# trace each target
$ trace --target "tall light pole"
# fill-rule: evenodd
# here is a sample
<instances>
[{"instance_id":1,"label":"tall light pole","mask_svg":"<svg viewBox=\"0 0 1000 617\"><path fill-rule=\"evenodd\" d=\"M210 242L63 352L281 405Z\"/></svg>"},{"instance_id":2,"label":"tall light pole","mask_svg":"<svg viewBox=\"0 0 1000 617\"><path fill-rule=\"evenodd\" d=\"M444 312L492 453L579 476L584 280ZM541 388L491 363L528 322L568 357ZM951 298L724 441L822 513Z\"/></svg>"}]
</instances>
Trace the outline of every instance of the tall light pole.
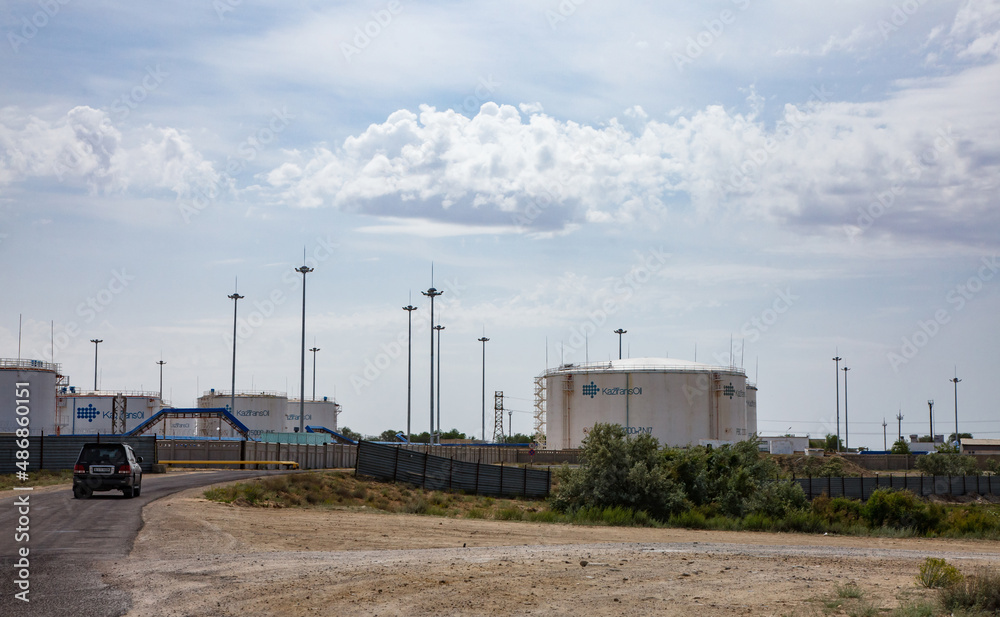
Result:
<instances>
[{"instance_id":1,"label":"tall light pole","mask_svg":"<svg viewBox=\"0 0 1000 617\"><path fill-rule=\"evenodd\" d=\"M234 314L233 337L232 381L231 382L231 399L230 412L235 414L235 380L236 358L237 334L237 318L238 300L245 298L237 292L234 292L234 294L227 296L234 301Z\"/></svg>"},{"instance_id":2,"label":"tall light pole","mask_svg":"<svg viewBox=\"0 0 1000 617\"><path fill-rule=\"evenodd\" d=\"M837 450L840 451L840 433L839 410L839 363L842 359L839 355L832 358L836 364L836 374L835 372L836 380L836 415L837 427L836 431L837 441Z\"/></svg>"},{"instance_id":3,"label":"tall light pole","mask_svg":"<svg viewBox=\"0 0 1000 617\"><path fill-rule=\"evenodd\" d=\"M163 395L162 397L163 391L163 365L167 363L161 359L155 363L160 366L159 373L159 396L162 405Z\"/></svg>"},{"instance_id":4,"label":"tall light pole","mask_svg":"<svg viewBox=\"0 0 1000 617\"><path fill-rule=\"evenodd\" d=\"M408 354L407 377L407 441L412 443L411 420L411 403L412 381L412 312L418 308L412 305L401 307L408 313Z\"/></svg>"},{"instance_id":5,"label":"tall light pole","mask_svg":"<svg viewBox=\"0 0 1000 617\"><path fill-rule=\"evenodd\" d=\"M844 373L845 377L845 422L844 426L845 432L845 450L849 450L849 432L848 399L848 374L849 368L845 366L841 369Z\"/></svg>"},{"instance_id":6,"label":"tall light pole","mask_svg":"<svg viewBox=\"0 0 1000 617\"><path fill-rule=\"evenodd\" d=\"M482 429L483 441L486 442L485 425L485 405L486 401L485 376L485 343L489 341L490 339L484 336L477 340L482 343L482 411Z\"/></svg>"},{"instance_id":7,"label":"tall light pole","mask_svg":"<svg viewBox=\"0 0 1000 617\"><path fill-rule=\"evenodd\" d=\"M887 424L884 417L883 419L883 424L882 422L883 430L883 451L887 451L887 434L886 432L887 428Z\"/></svg>"},{"instance_id":8,"label":"tall light pole","mask_svg":"<svg viewBox=\"0 0 1000 617\"><path fill-rule=\"evenodd\" d=\"M435 399L434 380L435 369L434 362L434 298L445 293L436 289L432 286L421 294L430 298L430 309L431 311L430 318L431 327L430 338L430 422L429 441L433 442L434 428L434 403Z\"/></svg>"},{"instance_id":9,"label":"tall light pole","mask_svg":"<svg viewBox=\"0 0 1000 617\"><path fill-rule=\"evenodd\" d=\"M901 413L901 412L902 411L898 412L896 418L898 422L898 440L902 440L901 426L901 422L904 417Z\"/></svg>"},{"instance_id":10,"label":"tall light pole","mask_svg":"<svg viewBox=\"0 0 1000 617\"><path fill-rule=\"evenodd\" d=\"M434 330L437 331L437 356L438 360L437 373L437 430L437 443L440 444L441 426L441 416L440 412L441 392L440 382L441 376L440 364L441 360L441 352L440 348L441 342L441 332L446 328L441 324L434 326Z\"/></svg>"},{"instance_id":11,"label":"tall light pole","mask_svg":"<svg viewBox=\"0 0 1000 617\"><path fill-rule=\"evenodd\" d=\"M933 411L934 399L928 399L929 413L929 429L930 431L929 435L931 443L934 443L934 434Z\"/></svg>"},{"instance_id":12,"label":"tall light pole","mask_svg":"<svg viewBox=\"0 0 1000 617\"><path fill-rule=\"evenodd\" d=\"M89 341L95 344L95 360L94 383L94 391L98 391L98 346L104 339L92 339Z\"/></svg>"},{"instance_id":13,"label":"tall light pole","mask_svg":"<svg viewBox=\"0 0 1000 617\"><path fill-rule=\"evenodd\" d=\"M508 410L508 438L512 438L513 437L512 428L512 410ZM513 443L513 440L511 439L510 443Z\"/></svg>"},{"instance_id":14,"label":"tall light pole","mask_svg":"<svg viewBox=\"0 0 1000 617\"><path fill-rule=\"evenodd\" d=\"M960 442L958 424L957 396L957 384L963 380L957 379L957 372L956 375L951 381L954 385L955 427L955 437L956 447Z\"/></svg>"},{"instance_id":15,"label":"tall light pole","mask_svg":"<svg viewBox=\"0 0 1000 617\"><path fill-rule=\"evenodd\" d=\"M313 353L313 376L312 401L316 401L316 353L321 349L317 347L313 347L308 350Z\"/></svg>"},{"instance_id":16,"label":"tall light pole","mask_svg":"<svg viewBox=\"0 0 1000 617\"><path fill-rule=\"evenodd\" d=\"M614 332L619 335L619 359L622 360L622 335L628 331L621 328L614 330Z\"/></svg>"},{"instance_id":17,"label":"tall light pole","mask_svg":"<svg viewBox=\"0 0 1000 617\"><path fill-rule=\"evenodd\" d=\"M302 285L303 289L302 304L302 321L301 344L300 383L300 408L299 433L304 433L304 392L305 370L306 334L305 308L306 304L306 275L314 270L304 265L294 270L302 274Z\"/></svg>"}]
</instances>

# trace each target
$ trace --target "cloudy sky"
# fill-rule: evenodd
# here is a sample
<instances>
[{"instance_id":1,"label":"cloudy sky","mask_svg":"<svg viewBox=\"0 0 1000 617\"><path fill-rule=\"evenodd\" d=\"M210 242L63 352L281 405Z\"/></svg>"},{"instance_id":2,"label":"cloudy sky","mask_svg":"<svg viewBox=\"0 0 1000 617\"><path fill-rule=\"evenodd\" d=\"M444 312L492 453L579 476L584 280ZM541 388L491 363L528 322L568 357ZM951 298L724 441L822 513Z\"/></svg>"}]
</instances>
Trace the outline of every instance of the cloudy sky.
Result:
<instances>
[{"instance_id":1,"label":"cloudy sky","mask_svg":"<svg viewBox=\"0 0 1000 617\"><path fill-rule=\"evenodd\" d=\"M961 431L1000 438L995 389L1000 343L1000 211L996 206L1000 176L1000 2L992 0L798 2L743 0L700 2L508 1L479 6L456 2L260 2L205 0L159 4L10 0L0 10L0 256L3 261L0 356L17 357L19 316L23 316L21 356L57 361L76 386L93 386L93 338L100 338L100 388L155 391L162 356L166 399L190 407L202 390L229 389L235 284L240 292L237 388L298 393L303 248L308 265L307 340L317 353L317 392L343 403L341 423L368 434L406 426L406 303L414 303L413 429L428 428L429 307L420 290L445 289L434 308L442 326L442 424L480 433L482 343L486 334L486 390L504 390L516 431L532 431L533 376L559 363L616 357L620 327L625 354L743 365L758 384L760 431L820 435L835 431L835 354L849 367L850 444L881 448L883 416L893 432L901 409L904 433L928 431L927 399L936 399L937 433L954 430L953 376L957 366Z\"/></svg>"}]
</instances>

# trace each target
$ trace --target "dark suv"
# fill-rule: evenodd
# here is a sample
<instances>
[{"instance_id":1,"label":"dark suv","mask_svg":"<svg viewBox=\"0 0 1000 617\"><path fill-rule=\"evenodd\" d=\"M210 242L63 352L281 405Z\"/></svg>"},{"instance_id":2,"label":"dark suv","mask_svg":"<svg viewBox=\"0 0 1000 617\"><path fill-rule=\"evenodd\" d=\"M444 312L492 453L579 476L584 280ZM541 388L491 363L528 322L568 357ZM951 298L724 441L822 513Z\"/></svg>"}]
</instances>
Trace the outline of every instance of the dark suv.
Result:
<instances>
[{"instance_id":1,"label":"dark suv","mask_svg":"<svg viewBox=\"0 0 1000 617\"><path fill-rule=\"evenodd\" d=\"M142 475L141 463L143 457L137 457L130 446L122 443L85 443L74 467L73 490L74 498L88 498L95 491L121 490L126 498L140 495Z\"/></svg>"}]
</instances>

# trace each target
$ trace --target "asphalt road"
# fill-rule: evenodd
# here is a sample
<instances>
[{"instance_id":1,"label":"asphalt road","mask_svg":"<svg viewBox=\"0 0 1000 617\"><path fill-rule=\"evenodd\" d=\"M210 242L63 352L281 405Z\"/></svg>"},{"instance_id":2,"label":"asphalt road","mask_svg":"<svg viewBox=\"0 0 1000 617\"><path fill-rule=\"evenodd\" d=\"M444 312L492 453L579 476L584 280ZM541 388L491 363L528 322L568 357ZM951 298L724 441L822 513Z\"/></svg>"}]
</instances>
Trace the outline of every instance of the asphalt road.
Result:
<instances>
[{"instance_id":1,"label":"asphalt road","mask_svg":"<svg viewBox=\"0 0 1000 617\"><path fill-rule=\"evenodd\" d=\"M188 488L264 475L288 473L284 471L219 470L209 472L159 475L144 474L140 498L125 499L118 491L98 493L86 500L75 500L69 487L51 492L4 491L0 499L0 617L25 616L118 617L128 611L131 601L129 594L108 585L102 579L103 565L126 557L142 524L141 509L146 503ZM20 591L14 581L19 571L17 550L26 546L29 550L29 602L25 603L14 596ZM29 539L26 543L17 541L20 514L16 500L24 495L29 495Z\"/></svg>"}]
</instances>

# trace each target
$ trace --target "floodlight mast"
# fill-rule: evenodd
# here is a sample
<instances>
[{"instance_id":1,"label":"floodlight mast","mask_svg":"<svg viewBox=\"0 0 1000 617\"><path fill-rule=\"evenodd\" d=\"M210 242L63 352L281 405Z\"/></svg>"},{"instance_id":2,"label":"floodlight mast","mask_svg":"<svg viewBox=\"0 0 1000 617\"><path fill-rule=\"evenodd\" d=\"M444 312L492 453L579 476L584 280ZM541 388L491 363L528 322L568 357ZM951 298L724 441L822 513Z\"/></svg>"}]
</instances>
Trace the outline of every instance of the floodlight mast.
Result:
<instances>
[{"instance_id":1,"label":"floodlight mast","mask_svg":"<svg viewBox=\"0 0 1000 617\"><path fill-rule=\"evenodd\" d=\"M304 394L305 370L306 334L306 274L314 271L314 269L304 265L294 270L302 274L303 291L302 300L302 323L301 346L300 381L300 407L299 432L304 434L304 403L305 399Z\"/></svg>"},{"instance_id":2,"label":"floodlight mast","mask_svg":"<svg viewBox=\"0 0 1000 617\"><path fill-rule=\"evenodd\" d=\"M483 441L486 442L485 423L485 400L486 402L485 393L486 392L485 385L485 343L489 341L490 339L484 336L478 339L479 342L483 343L482 348L482 431Z\"/></svg>"},{"instance_id":3,"label":"floodlight mast","mask_svg":"<svg viewBox=\"0 0 1000 617\"><path fill-rule=\"evenodd\" d=\"M94 391L96 392L98 389L98 346L104 339L92 339L89 341L95 344L95 361L94 384Z\"/></svg>"},{"instance_id":4,"label":"floodlight mast","mask_svg":"<svg viewBox=\"0 0 1000 617\"><path fill-rule=\"evenodd\" d=\"M407 441L412 443L411 420L411 404L412 382L412 312L418 308L412 305L401 307L408 313L408 353L407 376Z\"/></svg>"},{"instance_id":5,"label":"floodlight mast","mask_svg":"<svg viewBox=\"0 0 1000 617\"><path fill-rule=\"evenodd\" d=\"M237 332L237 313L238 301L245 297L234 291L234 294L227 296L234 301L234 314L233 337L233 352L232 369L231 392L231 398L230 413L235 414L235 374L236 366Z\"/></svg>"},{"instance_id":6,"label":"floodlight mast","mask_svg":"<svg viewBox=\"0 0 1000 617\"><path fill-rule=\"evenodd\" d=\"M431 326L430 335L430 421L429 442L433 440L435 420L434 414L435 408L435 401L434 376L435 372L434 359L434 298L443 294L444 290L440 291L432 286L421 294L430 298L430 324Z\"/></svg>"}]
</instances>

